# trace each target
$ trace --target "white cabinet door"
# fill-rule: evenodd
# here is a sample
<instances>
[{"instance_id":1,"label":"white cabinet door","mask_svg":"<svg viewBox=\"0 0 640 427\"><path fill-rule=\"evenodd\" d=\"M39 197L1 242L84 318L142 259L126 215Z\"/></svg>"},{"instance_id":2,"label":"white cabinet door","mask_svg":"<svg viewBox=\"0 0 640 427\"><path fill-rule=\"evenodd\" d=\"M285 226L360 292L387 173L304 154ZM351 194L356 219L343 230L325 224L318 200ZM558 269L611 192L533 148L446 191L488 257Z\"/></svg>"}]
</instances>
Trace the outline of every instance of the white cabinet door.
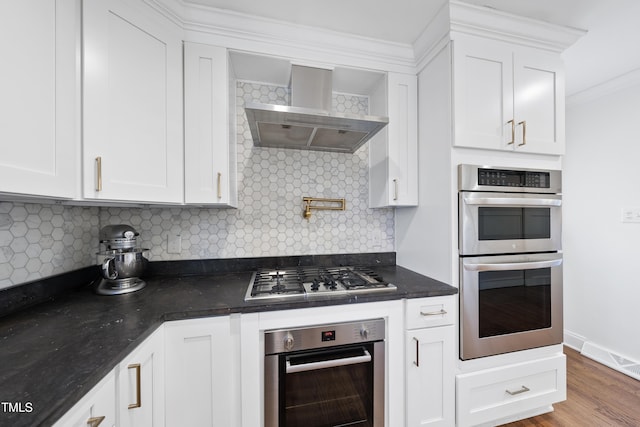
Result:
<instances>
[{"instance_id":1,"label":"white cabinet door","mask_svg":"<svg viewBox=\"0 0 640 427\"><path fill-rule=\"evenodd\" d=\"M417 132L418 128L417 111L417 76L394 73L388 73L385 90L374 96L374 104L376 97L383 100L378 100L378 104L385 102L389 121L387 127L369 141L369 145L370 207L409 206L416 206L418 202L418 151Z\"/></svg>"},{"instance_id":2,"label":"white cabinet door","mask_svg":"<svg viewBox=\"0 0 640 427\"><path fill-rule=\"evenodd\" d=\"M213 426L218 427L237 426L241 424L240 404L239 335L239 319L227 317L214 317L210 318L169 322L165 323L166 384L166 394L165 413L167 426Z\"/></svg>"},{"instance_id":3,"label":"white cabinet door","mask_svg":"<svg viewBox=\"0 0 640 427\"><path fill-rule=\"evenodd\" d=\"M455 424L455 330L453 323L456 315L455 297L438 297L406 301L405 310L407 328L423 325L447 325L434 327L424 327L405 331L405 347L406 361L405 365L407 426L436 426L447 427Z\"/></svg>"},{"instance_id":4,"label":"white cabinet door","mask_svg":"<svg viewBox=\"0 0 640 427\"><path fill-rule=\"evenodd\" d=\"M120 363L118 378L119 399L118 399L120 427L158 427L164 425L164 341L163 328L162 326Z\"/></svg>"},{"instance_id":5,"label":"white cabinet door","mask_svg":"<svg viewBox=\"0 0 640 427\"><path fill-rule=\"evenodd\" d=\"M540 52L530 49L522 49L514 54L514 84L515 90L514 115L518 129L516 147L516 151L547 154L564 154L565 116L565 99L564 66L559 55Z\"/></svg>"},{"instance_id":6,"label":"white cabinet door","mask_svg":"<svg viewBox=\"0 0 640 427\"><path fill-rule=\"evenodd\" d=\"M84 166L83 195L89 199L183 203L182 72L182 31L138 0L85 0L83 4L83 67L84 87L83 110L83 162Z\"/></svg>"},{"instance_id":7,"label":"white cabinet door","mask_svg":"<svg viewBox=\"0 0 640 427\"><path fill-rule=\"evenodd\" d=\"M512 149L514 144L511 138L511 127L509 121L513 119L513 68L512 51L490 41L458 38L453 43L453 83L454 115L454 144L458 146L488 149Z\"/></svg>"},{"instance_id":8,"label":"white cabinet door","mask_svg":"<svg viewBox=\"0 0 640 427\"><path fill-rule=\"evenodd\" d=\"M406 374L407 400L407 426L437 426L446 427L454 424L455 414L455 390L454 371L455 367L454 340L455 336L454 325L442 327L419 329L406 332L406 338L407 370Z\"/></svg>"},{"instance_id":9,"label":"white cabinet door","mask_svg":"<svg viewBox=\"0 0 640 427\"><path fill-rule=\"evenodd\" d=\"M116 374L113 370L91 390L70 410L58 421L54 425L54 427L112 427L117 425L116 420Z\"/></svg>"},{"instance_id":10,"label":"white cabinet door","mask_svg":"<svg viewBox=\"0 0 640 427\"><path fill-rule=\"evenodd\" d=\"M67 0L7 0L0 2L0 50L3 64L0 68L0 176L0 192L25 194L61 198L76 198L79 169L78 157L79 147L78 123L79 113L79 34L80 10L78 2Z\"/></svg>"},{"instance_id":11,"label":"white cabinet door","mask_svg":"<svg viewBox=\"0 0 640 427\"><path fill-rule=\"evenodd\" d=\"M454 146L556 155L564 154L564 71L560 55L473 37L457 36L453 44Z\"/></svg>"},{"instance_id":12,"label":"white cabinet door","mask_svg":"<svg viewBox=\"0 0 640 427\"><path fill-rule=\"evenodd\" d=\"M190 204L236 206L237 202L235 154L236 150L235 89L235 80L232 76L226 48L192 43L184 43L184 87L185 125L185 203Z\"/></svg>"}]
</instances>

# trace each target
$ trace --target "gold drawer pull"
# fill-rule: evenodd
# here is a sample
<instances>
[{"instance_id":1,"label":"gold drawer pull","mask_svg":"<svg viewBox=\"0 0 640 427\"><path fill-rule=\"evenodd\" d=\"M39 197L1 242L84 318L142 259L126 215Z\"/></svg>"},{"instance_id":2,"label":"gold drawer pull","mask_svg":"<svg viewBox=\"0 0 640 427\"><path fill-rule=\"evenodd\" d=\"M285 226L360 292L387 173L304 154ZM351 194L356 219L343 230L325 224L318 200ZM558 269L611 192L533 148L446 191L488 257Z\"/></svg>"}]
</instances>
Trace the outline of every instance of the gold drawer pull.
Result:
<instances>
[{"instance_id":1,"label":"gold drawer pull","mask_svg":"<svg viewBox=\"0 0 640 427\"><path fill-rule=\"evenodd\" d=\"M141 407L141 364L129 364L128 369L136 369L136 402L128 405L128 409L132 409Z\"/></svg>"},{"instance_id":2,"label":"gold drawer pull","mask_svg":"<svg viewBox=\"0 0 640 427\"><path fill-rule=\"evenodd\" d=\"M522 121L518 123L518 125L522 125L523 130L522 133L522 143L520 144L518 144L518 146L522 146L526 145L526 121Z\"/></svg>"},{"instance_id":3,"label":"gold drawer pull","mask_svg":"<svg viewBox=\"0 0 640 427\"><path fill-rule=\"evenodd\" d=\"M96 417L92 417L87 420L86 424L90 427L98 427L105 418L105 416L100 416Z\"/></svg>"},{"instance_id":4,"label":"gold drawer pull","mask_svg":"<svg viewBox=\"0 0 640 427\"><path fill-rule=\"evenodd\" d=\"M506 123L510 123L511 125L511 141L507 143L507 145L511 145L515 143L515 122L514 120L510 120Z\"/></svg>"},{"instance_id":5,"label":"gold drawer pull","mask_svg":"<svg viewBox=\"0 0 640 427\"><path fill-rule=\"evenodd\" d=\"M446 315L447 313L447 311L443 309L441 309L438 311L430 312L426 312L420 311L420 315L423 316L433 316Z\"/></svg>"},{"instance_id":6,"label":"gold drawer pull","mask_svg":"<svg viewBox=\"0 0 640 427\"><path fill-rule=\"evenodd\" d=\"M394 187L394 193L393 200L396 201L398 200L398 179L393 179Z\"/></svg>"},{"instance_id":7,"label":"gold drawer pull","mask_svg":"<svg viewBox=\"0 0 640 427\"><path fill-rule=\"evenodd\" d=\"M222 174L219 171L217 174L217 198L220 199L222 198L221 181Z\"/></svg>"},{"instance_id":8,"label":"gold drawer pull","mask_svg":"<svg viewBox=\"0 0 640 427\"><path fill-rule=\"evenodd\" d=\"M505 390L508 394L513 396L530 391L530 389L523 385L522 387L521 385L521 389L514 391L509 390Z\"/></svg>"},{"instance_id":9,"label":"gold drawer pull","mask_svg":"<svg viewBox=\"0 0 640 427\"><path fill-rule=\"evenodd\" d=\"M97 192L102 191L102 160L100 156L95 158L96 168L97 180L95 189Z\"/></svg>"}]
</instances>

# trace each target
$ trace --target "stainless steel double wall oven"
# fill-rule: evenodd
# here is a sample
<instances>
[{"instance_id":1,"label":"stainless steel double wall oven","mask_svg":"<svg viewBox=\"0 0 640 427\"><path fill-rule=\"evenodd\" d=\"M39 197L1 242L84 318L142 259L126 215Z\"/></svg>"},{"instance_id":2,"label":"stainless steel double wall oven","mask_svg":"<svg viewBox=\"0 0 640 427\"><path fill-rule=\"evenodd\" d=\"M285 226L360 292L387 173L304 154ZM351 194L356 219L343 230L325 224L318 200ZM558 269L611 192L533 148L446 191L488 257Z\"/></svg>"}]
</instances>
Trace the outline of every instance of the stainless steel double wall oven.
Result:
<instances>
[{"instance_id":1,"label":"stainless steel double wall oven","mask_svg":"<svg viewBox=\"0 0 640 427\"><path fill-rule=\"evenodd\" d=\"M468 165L458 167L459 199L460 328L460 358L464 360L562 343L563 338L561 225L562 216L561 172L556 170L539 170Z\"/></svg>"}]
</instances>

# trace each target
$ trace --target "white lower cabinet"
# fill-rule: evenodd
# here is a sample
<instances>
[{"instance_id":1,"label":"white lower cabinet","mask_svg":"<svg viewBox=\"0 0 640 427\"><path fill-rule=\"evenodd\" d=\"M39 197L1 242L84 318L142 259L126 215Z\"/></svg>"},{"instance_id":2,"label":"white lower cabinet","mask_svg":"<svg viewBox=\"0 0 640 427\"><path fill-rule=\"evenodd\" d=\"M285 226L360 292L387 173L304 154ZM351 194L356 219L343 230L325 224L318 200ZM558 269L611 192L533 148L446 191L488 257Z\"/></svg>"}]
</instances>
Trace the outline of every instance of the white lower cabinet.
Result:
<instances>
[{"instance_id":1,"label":"white lower cabinet","mask_svg":"<svg viewBox=\"0 0 640 427\"><path fill-rule=\"evenodd\" d=\"M53 426L56 427L110 427L114 426L123 427L127 426L136 427L159 427L164 426L164 396L163 327L161 326L155 331L104 378Z\"/></svg>"},{"instance_id":2,"label":"white lower cabinet","mask_svg":"<svg viewBox=\"0 0 640 427\"><path fill-rule=\"evenodd\" d=\"M406 414L407 426L452 426L455 422L455 336L456 300L453 296L406 300L405 309L406 329L405 334L405 346Z\"/></svg>"},{"instance_id":3,"label":"white lower cabinet","mask_svg":"<svg viewBox=\"0 0 640 427\"><path fill-rule=\"evenodd\" d=\"M194 426L215 426L224 427L240 425L241 420L240 399L239 315L227 316L169 322L165 323L165 380L166 392L165 411L167 427Z\"/></svg>"},{"instance_id":4,"label":"white lower cabinet","mask_svg":"<svg viewBox=\"0 0 640 427\"><path fill-rule=\"evenodd\" d=\"M113 370L92 389L70 410L59 420L55 423L53 427L112 427L118 425L116 422L116 370Z\"/></svg>"},{"instance_id":5,"label":"white lower cabinet","mask_svg":"<svg viewBox=\"0 0 640 427\"><path fill-rule=\"evenodd\" d=\"M487 424L499 420L511 421L509 418L541 408L550 407L552 404L566 399L566 358L562 353L550 357L458 375L456 380L457 408L457 416L458 426L471 426Z\"/></svg>"},{"instance_id":6,"label":"white lower cabinet","mask_svg":"<svg viewBox=\"0 0 640 427\"><path fill-rule=\"evenodd\" d=\"M118 371L118 387L119 393L118 404L120 427L155 427L164 425L164 345L163 328L161 327L120 363Z\"/></svg>"}]
</instances>

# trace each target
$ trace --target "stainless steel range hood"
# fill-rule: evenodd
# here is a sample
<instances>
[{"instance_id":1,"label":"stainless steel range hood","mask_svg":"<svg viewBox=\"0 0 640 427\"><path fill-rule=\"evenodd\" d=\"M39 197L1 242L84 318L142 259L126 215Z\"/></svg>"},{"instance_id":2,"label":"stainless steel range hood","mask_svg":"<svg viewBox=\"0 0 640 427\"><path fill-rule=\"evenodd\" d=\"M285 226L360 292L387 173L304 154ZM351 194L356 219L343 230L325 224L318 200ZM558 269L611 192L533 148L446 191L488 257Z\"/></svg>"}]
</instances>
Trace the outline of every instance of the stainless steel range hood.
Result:
<instances>
[{"instance_id":1,"label":"stainless steel range hood","mask_svg":"<svg viewBox=\"0 0 640 427\"><path fill-rule=\"evenodd\" d=\"M374 135L388 124L388 117L383 117L331 112L332 92L332 71L328 70L296 65L292 65L291 74L291 106L249 103L244 106L255 147L256 146L353 153Z\"/></svg>"}]
</instances>

